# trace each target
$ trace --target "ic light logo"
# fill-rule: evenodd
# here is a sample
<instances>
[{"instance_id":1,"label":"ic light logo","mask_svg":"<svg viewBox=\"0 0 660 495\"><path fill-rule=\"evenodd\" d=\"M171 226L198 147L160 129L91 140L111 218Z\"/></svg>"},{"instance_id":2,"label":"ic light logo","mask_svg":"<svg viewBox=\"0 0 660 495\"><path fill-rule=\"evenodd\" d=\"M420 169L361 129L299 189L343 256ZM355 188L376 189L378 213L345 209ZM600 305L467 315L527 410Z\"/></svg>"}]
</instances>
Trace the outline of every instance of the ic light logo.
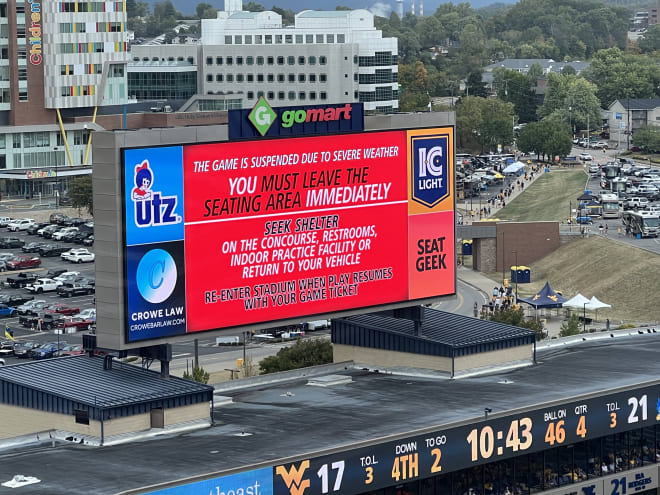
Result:
<instances>
[{"instance_id":1,"label":"ic light logo","mask_svg":"<svg viewBox=\"0 0 660 495\"><path fill-rule=\"evenodd\" d=\"M450 189L450 182L448 162L448 136L436 136L411 136L411 177L411 195L413 200L425 206L432 208L449 195Z\"/></svg>"},{"instance_id":2,"label":"ic light logo","mask_svg":"<svg viewBox=\"0 0 660 495\"><path fill-rule=\"evenodd\" d=\"M145 227L163 225L170 225L180 223L183 218L175 212L178 200L177 196L164 196L160 193L152 190L154 182L154 174L149 165L148 160L144 160L141 164L136 166L134 173L134 180L135 186L131 194L134 205L135 217L135 224L139 227Z\"/></svg>"},{"instance_id":3,"label":"ic light logo","mask_svg":"<svg viewBox=\"0 0 660 495\"><path fill-rule=\"evenodd\" d=\"M281 465L276 467L276 474L280 476L289 490L290 495L303 495L306 489L310 487L310 479L303 479L303 475L310 465L310 460L306 460L301 462L298 468L293 463L288 471L284 466Z\"/></svg>"},{"instance_id":4,"label":"ic light logo","mask_svg":"<svg viewBox=\"0 0 660 495\"><path fill-rule=\"evenodd\" d=\"M248 116L248 118L260 134L263 136L267 133L269 129L276 119L277 115L262 95L259 99Z\"/></svg>"},{"instance_id":5,"label":"ic light logo","mask_svg":"<svg viewBox=\"0 0 660 495\"><path fill-rule=\"evenodd\" d=\"M168 252L162 249L153 249L144 254L138 265L136 272L136 282L138 290L142 297L149 302L155 304L163 302L171 295L175 288L177 280L177 269L173 258Z\"/></svg>"}]
</instances>

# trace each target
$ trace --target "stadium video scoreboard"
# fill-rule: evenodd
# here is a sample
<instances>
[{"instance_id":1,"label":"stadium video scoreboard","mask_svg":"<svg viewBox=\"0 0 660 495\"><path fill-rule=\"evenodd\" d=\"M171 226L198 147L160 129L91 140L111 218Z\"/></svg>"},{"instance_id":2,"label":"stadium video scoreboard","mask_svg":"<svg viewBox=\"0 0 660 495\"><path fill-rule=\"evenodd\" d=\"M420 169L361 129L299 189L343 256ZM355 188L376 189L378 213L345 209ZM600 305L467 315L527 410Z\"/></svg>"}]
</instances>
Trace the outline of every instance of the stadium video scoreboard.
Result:
<instances>
[{"instance_id":1,"label":"stadium video scoreboard","mask_svg":"<svg viewBox=\"0 0 660 495\"><path fill-rule=\"evenodd\" d=\"M657 424L660 420L660 383L632 390L575 400L561 404L551 404L523 412L448 428L337 453L298 460L294 462L241 473L244 478L243 487L233 486L229 476L216 478L154 492L160 495L177 495L199 493L216 493L216 487L222 487L221 492L249 495L320 495L329 494L354 495L416 480L428 478L478 465L502 460ZM319 447L310 443L305 450L316 451ZM260 486L255 493L255 483Z\"/></svg>"}]
</instances>

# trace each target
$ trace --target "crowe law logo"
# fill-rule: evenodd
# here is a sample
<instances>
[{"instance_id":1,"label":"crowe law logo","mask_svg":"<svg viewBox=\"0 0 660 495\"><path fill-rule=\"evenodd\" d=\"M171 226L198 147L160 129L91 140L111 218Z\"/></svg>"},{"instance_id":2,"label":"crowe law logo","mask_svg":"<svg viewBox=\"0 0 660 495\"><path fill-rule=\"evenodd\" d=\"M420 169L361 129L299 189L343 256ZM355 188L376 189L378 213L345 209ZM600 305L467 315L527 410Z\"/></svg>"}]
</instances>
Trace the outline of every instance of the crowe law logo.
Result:
<instances>
[{"instance_id":1,"label":"crowe law logo","mask_svg":"<svg viewBox=\"0 0 660 495\"><path fill-rule=\"evenodd\" d=\"M289 490L290 495L304 495L305 490L310 487L310 479L303 479L303 475L310 465L310 460L305 460L300 463L299 468L292 464L288 470L282 465L276 467L276 474L280 476Z\"/></svg>"},{"instance_id":2,"label":"crowe law logo","mask_svg":"<svg viewBox=\"0 0 660 495\"><path fill-rule=\"evenodd\" d=\"M248 117L250 121L261 135L261 136L265 136L271 126L277 117L276 113L268 103L262 95L253 108Z\"/></svg>"}]
</instances>

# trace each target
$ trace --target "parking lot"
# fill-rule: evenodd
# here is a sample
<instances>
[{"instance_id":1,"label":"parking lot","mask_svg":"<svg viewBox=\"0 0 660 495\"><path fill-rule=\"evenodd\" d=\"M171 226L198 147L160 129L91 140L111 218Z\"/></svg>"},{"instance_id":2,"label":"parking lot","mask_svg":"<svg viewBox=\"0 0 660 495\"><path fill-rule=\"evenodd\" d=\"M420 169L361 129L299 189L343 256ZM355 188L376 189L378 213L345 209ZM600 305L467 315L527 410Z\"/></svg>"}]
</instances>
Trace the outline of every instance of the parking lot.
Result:
<instances>
[{"instance_id":1,"label":"parking lot","mask_svg":"<svg viewBox=\"0 0 660 495\"><path fill-rule=\"evenodd\" d=\"M50 257L40 257L38 253L24 253L20 247L0 248L0 253L10 253L18 256L26 254L31 257L38 257L42 260L40 267L13 271L9 270L0 273L0 295L22 295L33 296L35 300L43 300L50 304L60 303L81 310L95 307L95 294L76 295L71 297L61 297L54 291L49 291L37 294L31 292L24 288L13 288L8 286L7 279L22 272L39 276L45 275L50 269L56 269L79 272L80 276L92 280L95 276L93 262L81 263L73 263L61 259L59 255ZM64 341L70 344L81 344L83 331L79 331L75 333L63 333L59 335L52 330L40 330L35 327L27 328L19 324L18 315L14 314L0 319L0 339L7 341L4 335L5 325L10 328L17 342L26 341L34 341L41 344L49 342ZM52 244L66 248L85 248L93 253L94 246L84 246L70 242L55 241L51 239L44 239L38 235L29 235L25 231L13 232L8 231L6 227L0 227L0 245L5 237L19 238L26 244L33 242L42 242ZM7 364L11 364L24 361L12 356L6 348L2 357Z\"/></svg>"}]
</instances>

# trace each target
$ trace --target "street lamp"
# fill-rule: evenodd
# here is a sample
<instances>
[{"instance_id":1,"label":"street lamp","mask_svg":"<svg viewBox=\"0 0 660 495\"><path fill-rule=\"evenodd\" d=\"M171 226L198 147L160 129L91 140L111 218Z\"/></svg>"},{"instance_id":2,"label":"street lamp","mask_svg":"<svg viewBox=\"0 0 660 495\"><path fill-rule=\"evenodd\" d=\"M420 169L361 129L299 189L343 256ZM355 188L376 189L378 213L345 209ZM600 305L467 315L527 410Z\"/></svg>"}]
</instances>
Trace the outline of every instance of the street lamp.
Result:
<instances>
[{"instance_id":1,"label":"street lamp","mask_svg":"<svg viewBox=\"0 0 660 495\"><path fill-rule=\"evenodd\" d=\"M504 286L505 280L505 250L504 235L504 231L502 231L502 286Z\"/></svg>"},{"instance_id":2,"label":"street lamp","mask_svg":"<svg viewBox=\"0 0 660 495\"><path fill-rule=\"evenodd\" d=\"M586 302L584 303L583 304L583 333L586 333L586 306L588 303Z\"/></svg>"},{"instance_id":3,"label":"street lamp","mask_svg":"<svg viewBox=\"0 0 660 495\"><path fill-rule=\"evenodd\" d=\"M517 250L512 251L512 253L515 254L515 262L516 266L515 270L516 276L516 284L515 288L516 304L518 301L518 282L519 274L518 272L519 268L518 263Z\"/></svg>"},{"instance_id":4,"label":"street lamp","mask_svg":"<svg viewBox=\"0 0 660 495\"><path fill-rule=\"evenodd\" d=\"M60 207L59 206L59 189L58 168L58 164L59 162L58 157L58 153L59 149L56 145L53 149L55 153L55 172L56 186L55 190L56 204L56 208Z\"/></svg>"}]
</instances>

